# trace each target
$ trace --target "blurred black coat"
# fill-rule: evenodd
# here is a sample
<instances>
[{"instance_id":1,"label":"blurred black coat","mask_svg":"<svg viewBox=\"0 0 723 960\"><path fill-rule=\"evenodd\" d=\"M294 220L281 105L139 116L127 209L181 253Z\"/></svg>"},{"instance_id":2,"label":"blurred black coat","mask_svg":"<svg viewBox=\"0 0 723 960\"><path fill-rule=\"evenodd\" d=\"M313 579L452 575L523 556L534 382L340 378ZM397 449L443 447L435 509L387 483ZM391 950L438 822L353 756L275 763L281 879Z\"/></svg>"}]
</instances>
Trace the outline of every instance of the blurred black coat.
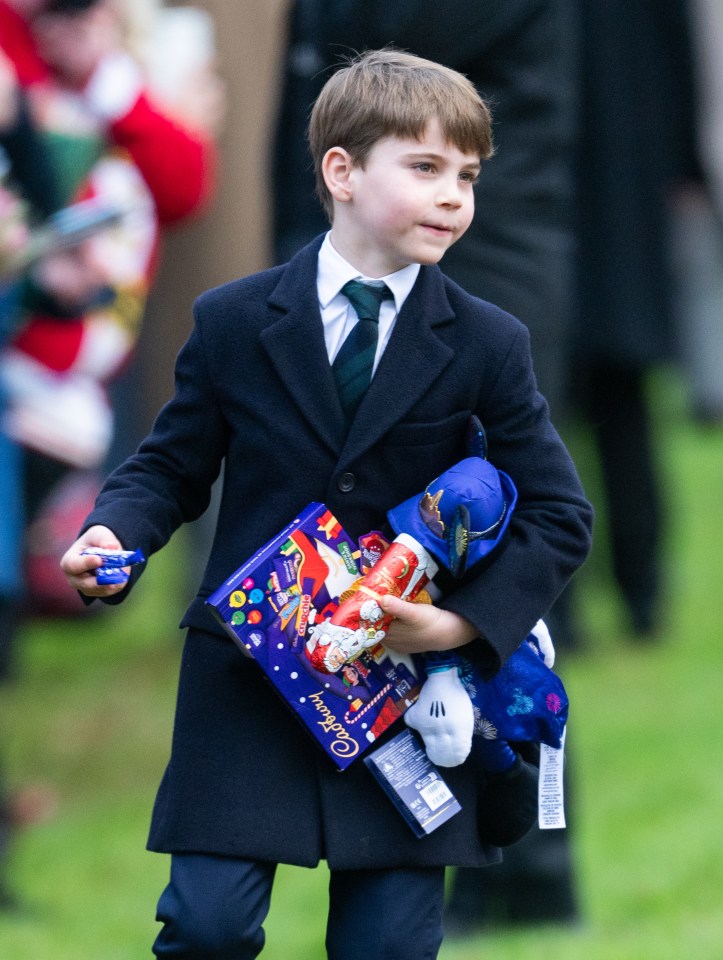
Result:
<instances>
[{"instance_id":1,"label":"blurred black coat","mask_svg":"<svg viewBox=\"0 0 723 960\"><path fill-rule=\"evenodd\" d=\"M578 175L579 294L576 346L578 356L596 361L609 361L638 368L677 354L670 255L669 204L672 190L687 176L698 176L694 147L694 89L688 18L685 0L578 0L581 12L582 125Z\"/></svg>"},{"instance_id":2,"label":"blurred black coat","mask_svg":"<svg viewBox=\"0 0 723 960\"><path fill-rule=\"evenodd\" d=\"M314 177L304 135L311 105L342 56L390 44L456 69L468 77L491 104L496 155L484 165L476 193L476 212L472 226L445 256L441 268L469 292L490 301L521 319L530 328L535 369L542 391L555 409L559 398L571 305L573 165L577 114L577 40L575 0L488 0L442 3L437 0L297 0L292 5L274 154L275 237L277 258L282 261L325 227L324 216L314 196Z\"/></svg>"},{"instance_id":3,"label":"blurred black coat","mask_svg":"<svg viewBox=\"0 0 723 960\"><path fill-rule=\"evenodd\" d=\"M160 414L150 438L107 481L86 524L108 525L126 547L141 548L149 556L164 545L180 523L197 518L208 505L211 486L225 464L217 530L201 587L183 620L190 629L183 655L172 754L155 806L149 846L155 850L208 852L311 865L325 856L333 869L424 864L481 865L496 855L480 839L474 820L481 787L468 763L445 773L464 810L423 841L418 841L360 762L340 774L209 613L203 600L311 501L324 501L353 537L383 527L387 510L423 489L432 478L466 455L465 436L469 415L475 413L487 429L490 459L515 479L519 497L506 542L492 564L459 583L441 602L476 625L481 636L463 649L488 672L509 656L550 606L589 550L591 514L570 459L553 427L532 375L527 330L513 317L464 293L435 267L423 267L404 306L370 388L348 433L327 357L315 283L320 238L287 264L205 293L195 305L196 327L177 362L175 397Z\"/></svg>"}]
</instances>

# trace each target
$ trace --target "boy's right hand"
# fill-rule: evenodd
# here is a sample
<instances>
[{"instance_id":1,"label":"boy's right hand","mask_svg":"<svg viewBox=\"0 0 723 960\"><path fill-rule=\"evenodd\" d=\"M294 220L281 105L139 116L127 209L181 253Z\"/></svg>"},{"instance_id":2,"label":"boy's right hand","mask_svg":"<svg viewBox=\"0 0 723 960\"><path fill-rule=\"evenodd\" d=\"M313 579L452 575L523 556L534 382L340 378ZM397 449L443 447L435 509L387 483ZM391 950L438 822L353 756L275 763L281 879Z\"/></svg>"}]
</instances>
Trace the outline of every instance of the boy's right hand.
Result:
<instances>
[{"instance_id":1,"label":"boy's right hand","mask_svg":"<svg viewBox=\"0 0 723 960\"><path fill-rule=\"evenodd\" d=\"M104 564L99 556L83 552L94 549L119 550L124 548L112 530L102 525L95 525L86 530L82 535L68 550L61 559L60 565L70 586L87 596L101 598L112 596L125 588L126 584L97 585L95 570ZM124 567L125 572L129 574L130 568Z\"/></svg>"}]
</instances>

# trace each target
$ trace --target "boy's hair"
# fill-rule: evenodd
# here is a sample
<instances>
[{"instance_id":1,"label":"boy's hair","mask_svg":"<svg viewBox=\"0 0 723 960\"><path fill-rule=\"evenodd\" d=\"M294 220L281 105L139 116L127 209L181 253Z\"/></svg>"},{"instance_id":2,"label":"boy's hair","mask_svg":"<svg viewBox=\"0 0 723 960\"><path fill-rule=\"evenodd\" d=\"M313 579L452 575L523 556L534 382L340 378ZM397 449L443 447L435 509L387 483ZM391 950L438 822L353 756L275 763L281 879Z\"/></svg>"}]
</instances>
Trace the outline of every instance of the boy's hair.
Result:
<instances>
[{"instance_id":1,"label":"boy's hair","mask_svg":"<svg viewBox=\"0 0 723 960\"><path fill-rule=\"evenodd\" d=\"M481 160L489 158L493 152L490 110L472 83L455 70L400 50L387 48L360 54L331 76L318 96L311 113L308 136L315 170L317 194L330 220L333 212L332 200L322 175L322 160L331 147L341 147L348 151L354 163L363 168L371 150L384 137L421 138L431 118L438 118L445 138L465 153L478 154Z\"/></svg>"}]
</instances>

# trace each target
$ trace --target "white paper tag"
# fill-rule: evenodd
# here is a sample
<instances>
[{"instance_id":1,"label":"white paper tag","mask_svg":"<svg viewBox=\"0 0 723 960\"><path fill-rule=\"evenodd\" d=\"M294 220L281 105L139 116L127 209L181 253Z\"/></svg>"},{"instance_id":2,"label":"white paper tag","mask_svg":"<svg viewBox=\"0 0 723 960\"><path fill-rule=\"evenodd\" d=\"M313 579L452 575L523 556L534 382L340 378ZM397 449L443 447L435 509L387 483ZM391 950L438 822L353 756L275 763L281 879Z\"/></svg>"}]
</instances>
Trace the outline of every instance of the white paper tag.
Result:
<instances>
[{"instance_id":1,"label":"white paper tag","mask_svg":"<svg viewBox=\"0 0 723 960\"><path fill-rule=\"evenodd\" d=\"M565 828L563 773L564 773L564 753L566 734L566 727L562 735L560 748L556 749L541 743L538 796L538 823L540 829L548 829Z\"/></svg>"}]
</instances>

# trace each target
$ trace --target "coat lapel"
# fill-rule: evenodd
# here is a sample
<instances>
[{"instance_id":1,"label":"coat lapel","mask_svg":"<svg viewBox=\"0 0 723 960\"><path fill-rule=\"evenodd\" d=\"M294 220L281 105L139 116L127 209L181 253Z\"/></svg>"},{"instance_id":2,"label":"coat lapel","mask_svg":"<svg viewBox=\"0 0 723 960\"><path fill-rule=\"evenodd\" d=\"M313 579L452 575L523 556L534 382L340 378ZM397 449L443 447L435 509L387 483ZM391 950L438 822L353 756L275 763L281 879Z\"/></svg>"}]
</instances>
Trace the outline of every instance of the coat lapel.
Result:
<instances>
[{"instance_id":1,"label":"coat lapel","mask_svg":"<svg viewBox=\"0 0 723 960\"><path fill-rule=\"evenodd\" d=\"M279 318L261 333L261 342L283 383L312 430L338 455L346 439L347 427L327 356L316 284L318 251L323 238L319 238L306 247L289 262L277 286L271 293L269 305Z\"/></svg>"},{"instance_id":2,"label":"coat lapel","mask_svg":"<svg viewBox=\"0 0 723 960\"><path fill-rule=\"evenodd\" d=\"M316 284L318 250L323 238L318 238L290 261L269 299L269 305L280 317L262 332L261 341L286 388L311 428L339 458L339 466L353 462L396 425L424 395L453 358L455 352L438 337L438 329L455 318L446 295L442 272L436 267L422 267L418 278L397 319L394 331L367 393L350 428L346 424L326 352Z\"/></svg>"}]
</instances>

